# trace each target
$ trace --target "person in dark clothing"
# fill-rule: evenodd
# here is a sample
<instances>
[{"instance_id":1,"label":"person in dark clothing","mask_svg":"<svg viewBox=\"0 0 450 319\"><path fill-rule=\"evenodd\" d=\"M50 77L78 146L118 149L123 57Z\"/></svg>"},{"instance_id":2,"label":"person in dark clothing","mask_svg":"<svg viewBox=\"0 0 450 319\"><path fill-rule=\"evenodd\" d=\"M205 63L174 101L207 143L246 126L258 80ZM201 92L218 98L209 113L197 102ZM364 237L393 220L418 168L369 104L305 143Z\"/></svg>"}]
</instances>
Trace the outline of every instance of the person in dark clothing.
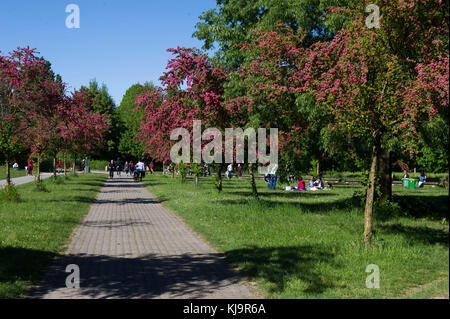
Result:
<instances>
[{"instance_id":1,"label":"person in dark clothing","mask_svg":"<svg viewBox=\"0 0 450 319\"><path fill-rule=\"evenodd\" d=\"M211 175L210 170L210 169L207 163L206 162L203 168L204 170L203 175L205 176L209 176Z\"/></svg>"},{"instance_id":2,"label":"person in dark clothing","mask_svg":"<svg viewBox=\"0 0 450 319\"><path fill-rule=\"evenodd\" d=\"M237 168L237 172L238 178L241 178L242 176L242 168L241 164L238 164Z\"/></svg>"},{"instance_id":3,"label":"person in dark clothing","mask_svg":"<svg viewBox=\"0 0 450 319\"><path fill-rule=\"evenodd\" d=\"M129 166L129 171L131 176L133 176L135 168L135 166L133 162L134 161L130 161Z\"/></svg>"},{"instance_id":4,"label":"person in dark clothing","mask_svg":"<svg viewBox=\"0 0 450 319\"><path fill-rule=\"evenodd\" d=\"M117 176L120 176L121 174L122 168L122 164L120 160L120 159L119 157L115 163L116 168Z\"/></svg>"},{"instance_id":5,"label":"person in dark clothing","mask_svg":"<svg viewBox=\"0 0 450 319\"><path fill-rule=\"evenodd\" d=\"M111 160L111 161L108 165L108 169L110 178L113 178L114 174L114 172L116 169L116 168L115 164L113 160Z\"/></svg>"}]
</instances>

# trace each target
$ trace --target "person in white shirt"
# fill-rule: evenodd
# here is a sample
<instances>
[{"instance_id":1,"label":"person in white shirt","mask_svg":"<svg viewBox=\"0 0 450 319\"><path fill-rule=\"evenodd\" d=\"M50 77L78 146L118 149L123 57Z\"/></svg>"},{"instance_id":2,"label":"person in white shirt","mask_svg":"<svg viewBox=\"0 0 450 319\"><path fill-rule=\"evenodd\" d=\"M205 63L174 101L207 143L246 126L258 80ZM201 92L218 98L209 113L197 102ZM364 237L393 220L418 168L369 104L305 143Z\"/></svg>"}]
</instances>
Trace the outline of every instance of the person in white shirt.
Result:
<instances>
[{"instance_id":1,"label":"person in white shirt","mask_svg":"<svg viewBox=\"0 0 450 319\"><path fill-rule=\"evenodd\" d=\"M144 177L145 177L145 165L142 161L138 161L138 162L135 166L135 175L136 173L138 177L141 182Z\"/></svg>"},{"instance_id":2,"label":"person in white shirt","mask_svg":"<svg viewBox=\"0 0 450 319\"><path fill-rule=\"evenodd\" d=\"M14 170L18 170L19 168L19 166L17 162L15 160L13 165L14 166L12 166Z\"/></svg>"},{"instance_id":3,"label":"person in white shirt","mask_svg":"<svg viewBox=\"0 0 450 319\"><path fill-rule=\"evenodd\" d=\"M269 189L274 190L276 189L277 176L276 174L278 169L278 165L277 164L273 164L271 163L269 167L269 172L268 181L269 179L268 187Z\"/></svg>"},{"instance_id":4,"label":"person in white shirt","mask_svg":"<svg viewBox=\"0 0 450 319\"><path fill-rule=\"evenodd\" d=\"M227 170L227 179L231 179L232 177L233 168L233 164L232 163L228 165Z\"/></svg>"}]
</instances>

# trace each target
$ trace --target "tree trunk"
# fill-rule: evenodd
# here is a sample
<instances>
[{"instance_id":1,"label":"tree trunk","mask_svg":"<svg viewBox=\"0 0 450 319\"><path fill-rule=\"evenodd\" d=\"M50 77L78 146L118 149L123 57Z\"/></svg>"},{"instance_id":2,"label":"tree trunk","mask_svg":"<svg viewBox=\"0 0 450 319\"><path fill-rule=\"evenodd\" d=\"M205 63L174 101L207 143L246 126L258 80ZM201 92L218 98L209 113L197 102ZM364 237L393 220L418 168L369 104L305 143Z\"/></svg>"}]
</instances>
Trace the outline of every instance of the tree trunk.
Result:
<instances>
[{"instance_id":1,"label":"tree trunk","mask_svg":"<svg viewBox=\"0 0 450 319\"><path fill-rule=\"evenodd\" d=\"M379 159L377 167L377 177L379 181L380 189L379 198L374 199L378 202L383 202L387 200L391 201L392 197L392 170L391 155L389 150L385 149L379 149Z\"/></svg>"},{"instance_id":2,"label":"tree trunk","mask_svg":"<svg viewBox=\"0 0 450 319\"><path fill-rule=\"evenodd\" d=\"M56 162L56 157L53 157L53 178L56 179L56 168L57 170L56 166L57 160Z\"/></svg>"},{"instance_id":3,"label":"tree trunk","mask_svg":"<svg viewBox=\"0 0 450 319\"><path fill-rule=\"evenodd\" d=\"M380 135L375 135L374 140L372 151L370 172L369 175L369 186L367 191L365 207L364 216L364 243L369 246L371 243L373 224L373 207L375 198L376 182L377 170L379 158L380 144Z\"/></svg>"},{"instance_id":4,"label":"tree trunk","mask_svg":"<svg viewBox=\"0 0 450 319\"><path fill-rule=\"evenodd\" d=\"M199 184L199 176L197 173L195 176L195 186L198 186Z\"/></svg>"},{"instance_id":5,"label":"tree trunk","mask_svg":"<svg viewBox=\"0 0 450 319\"><path fill-rule=\"evenodd\" d=\"M72 174L75 174L75 171L76 161L74 157L72 164Z\"/></svg>"},{"instance_id":6,"label":"tree trunk","mask_svg":"<svg viewBox=\"0 0 450 319\"><path fill-rule=\"evenodd\" d=\"M256 186L255 178L253 168L253 164L249 164L248 168L249 168L250 181L252 189L252 193L254 197L258 198L258 194Z\"/></svg>"},{"instance_id":7,"label":"tree trunk","mask_svg":"<svg viewBox=\"0 0 450 319\"><path fill-rule=\"evenodd\" d=\"M221 164L216 164L217 172L217 186L216 186L219 192L221 192L223 188L222 177L222 173L223 163L219 163Z\"/></svg>"},{"instance_id":8,"label":"tree trunk","mask_svg":"<svg viewBox=\"0 0 450 319\"><path fill-rule=\"evenodd\" d=\"M65 177L67 176L66 169L66 153L64 153L63 162L64 175Z\"/></svg>"},{"instance_id":9,"label":"tree trunk","mask_svg":"<svg viewBox=\"0 0 450 319\"><path fill-rule=\"evenodd\" d=\"M10 159L8 155L6 157L6 185L9 186L10 186L11 182L10 167Z\"/></svg>"},{"instance_id":10,"label":"tree trunk","mask_svg":"<svg viewBox=\"0 0 450 319\"><path fill-rule=\"evenodd\" d=\"M38 185L41 181L40 174L40 156L37 156L36 170L37 180L36 178Z\"/></svg>"},{"instance_id":11,"label":"tree trunk","mask_svg":"<svg viewBox=\"0 0 450 319\"><path fill-rule=\"evenodd\" d=\"M316 171L316 175L319 176L320 176L320 160L317 161Z\"/></svg>"}]
</instances>

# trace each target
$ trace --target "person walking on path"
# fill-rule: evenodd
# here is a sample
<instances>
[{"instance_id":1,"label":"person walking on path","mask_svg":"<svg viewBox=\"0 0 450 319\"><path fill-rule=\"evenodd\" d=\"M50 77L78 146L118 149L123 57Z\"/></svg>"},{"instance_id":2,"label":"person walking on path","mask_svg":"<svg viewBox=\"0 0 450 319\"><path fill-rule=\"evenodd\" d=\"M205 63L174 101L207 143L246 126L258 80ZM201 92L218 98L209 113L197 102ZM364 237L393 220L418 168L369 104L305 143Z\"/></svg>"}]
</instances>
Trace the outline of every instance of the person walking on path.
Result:
<instances>
[{"instance_id":1,"label":"person walking on path","mask_svg":"<svg viewBox=\"0 0 450 319\"><path fill-rule=\"evenodd\" d=\"M109 177L112 178L114 177L115 165L114 161L112 159L108 165Z\"/></svg>"},{"instance_id":2,"label":"person walking on path","mask_svg":"<svg viewBox=\"0 0 450 319\"><path fill-rule=\"evenodd\" d=\"M135 173L137 178L136 179L140 181L145 177L145 165L142 161L138 161L138 162L135 167Z\"/></svg>"},{"instance_id":3,"label":"person walking on path","mask_svg":"<svg viewBox=\"0 0 450 319\"><path fill-rule=\"evenodd\" d=\"M234 164L230 163L227 168L227 179L231 179L232 178L233 170L233 165Z\"/></svg>"},{"instance_id":4,"label":"person walking on path","mask_svg":"<svg viewBox=\"0 0 450 319\"><path fill-rule=\"evenodd\" d=\"M154 174L154 166L153 159L150 164L150 170L151 174Z\"/></svg>"},{"instance_id":5,"label":"person walking on path","mask_svg":"<svg viewBox=\"0 0 450 319\"><path fill-rule=\"evenodd\" d=\"M276 188L277 176L276 174L278 169L278 165L276 164L272 165L271 163L270 167L271 167L269 175L269 181L268 188L272 190L275 190Z\"/></svg>"},{"instance_id":6,"label":"person walking on path","mask_svg":"<svg viewBox=\"0 0 450 319\"><path fill-rule=\"evenodd\" d=\"M60 172L62 172L63 164L61 159L59 159L57 163L57 173L59 169Z\"/></svg>"},{"instance_id":7,"label":"person walking on path","mask_svg":"<svg viewBox=\"0 0 450 319\"><path fill-rule=\"evenodd\" d=\"M237 173L239 180L242 176L242 167L240 163L237 165Z\"/></svg>"},{"instance_id":8,"label":"person walking on path","mask_svg":"<svg viewBox=\"0 0 450 319\"><path fill-rule=\"evenodd\" d=\"M127 177L129 173L129 165L128 161L126 161L124 167L124 169L125 171Z\"/></svg>"},{"instance_id":9,"label":"person walking on path","mask_svg":"<svg viewBox=\"0 0 450 319\"><path fill-rule=\"evenodd\" d=\"M116 167L116 171L118 177L119 175L120 177L122 168L122 164L119 157L115 163Z\"/></svg>"},{"instance_id":10,"label":"person walking on path","mask_svg":"<svg viewBox=\"0 0 450 319\"><path fill-rule=\"evenodd\" d=\"M135 166L132 160L131 162L130 160L129 165L129 170L130 176L133 176L135 168Z\"/></svg>"},{"instance_id":11,"label":"person walking on path","mask_svg":"<svg viewBox=\"0 0 450 319\"><path fill-rule=\"evenodd\" d=\"M28 175L32 175L34 169L32 160L31 157L28 161L27 172Z\"/></svg>"}]
</instances>

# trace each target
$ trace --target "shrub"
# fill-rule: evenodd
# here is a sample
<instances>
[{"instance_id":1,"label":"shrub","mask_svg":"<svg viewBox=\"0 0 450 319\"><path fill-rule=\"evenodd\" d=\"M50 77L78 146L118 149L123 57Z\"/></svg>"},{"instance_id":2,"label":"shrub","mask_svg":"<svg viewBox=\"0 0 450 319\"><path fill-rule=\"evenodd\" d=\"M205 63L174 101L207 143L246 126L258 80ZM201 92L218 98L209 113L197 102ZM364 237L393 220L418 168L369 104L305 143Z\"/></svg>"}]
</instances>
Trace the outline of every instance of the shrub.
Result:
<instances>
[{"instance_id":1,"label":"shrub","mask_svg":"<svg viewBox=\"0 0 450 319\"><path fill-rule=\"evenodd\" d=\"M181 181L183 184L186 180L187 173L186 166L183 162L180 162L178 166L178 169L181 177Z\"/></svg>"},{"instance_id":2,"label":"shrub","mask_svg":"<svg viewBox=\"0 0 450 319\"><path fill-rule=\"evenodd\" d=\"M391 218L406 216L407 214L405 210L403 210L399 203L385 200L387 201L385 201L380 203L376 203L374 207L374 215L375 217L381 220Z\"/></svg>"},{"instance_id":3,"label":"shrub","mask_svg":"<svg viewBox=\"0 0 450 319\"><path fill-rule=\"evenodd\" d=\"M35 190L41 192L49 192L49 191L42 181L36 181L35 184Z\"/></svg>"},{"instance_id":4,"label":"shrub","mask_svg":"<svg viewBox=\"0 0 450 319\"><path fill-rule=\"evenodd\" d=\"M440 178L439 185L439 186L443 187L447 189L449 188L449 175L447 175L445 176Z\"/></svg>"},{"instance_id":5,"label":"shrub","mask_svg":"<svg viewBox=\"0 0 450 319\"><path fill-rule=\"evenodd\" d=\"M52 176L51 179L51 181L55 184L60 184L64 183L64 179L61 177L57 175L56 176Z\"/></svg>"},{"instance_id":6,"label":"shrub","mask_svg":"<svg viewBox=\"0 0 450 319\"><path fill-rule=\"evenodd\" d=\"M0 190L0 198L3 200L10 202L18 202L20 199L20 195L17 189L14 185L15 184L11 184L4 187L4 188Z\"/></svg>"}]
</instances>

